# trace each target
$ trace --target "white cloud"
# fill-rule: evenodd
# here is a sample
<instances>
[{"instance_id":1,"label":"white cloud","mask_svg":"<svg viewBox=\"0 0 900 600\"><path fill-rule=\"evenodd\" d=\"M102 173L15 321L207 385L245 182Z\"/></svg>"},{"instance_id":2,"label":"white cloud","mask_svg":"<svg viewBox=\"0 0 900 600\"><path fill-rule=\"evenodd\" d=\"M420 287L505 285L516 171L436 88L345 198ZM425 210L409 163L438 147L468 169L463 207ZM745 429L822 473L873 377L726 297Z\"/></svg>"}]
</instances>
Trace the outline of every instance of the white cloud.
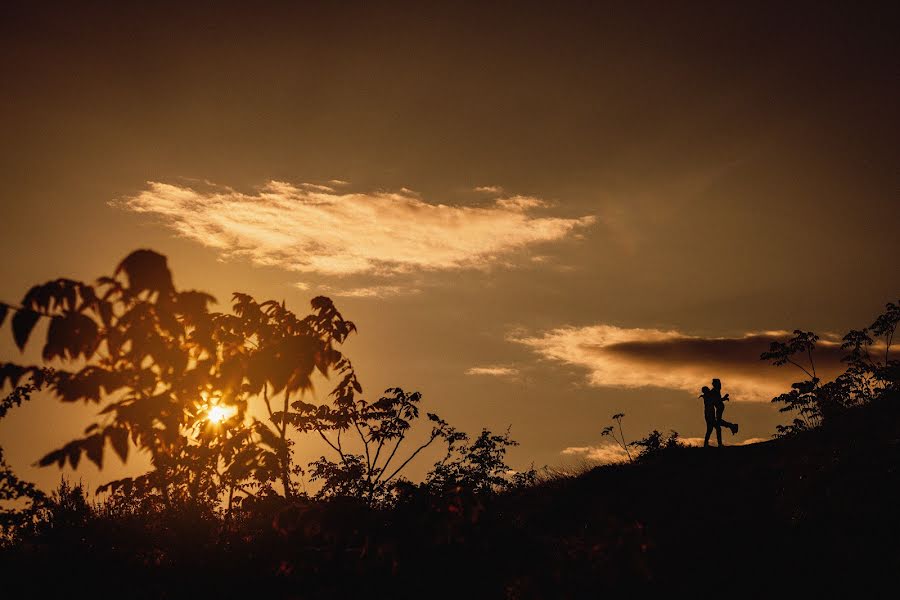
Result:
<instances>
[{"instance_id":1,"label":"white cloud","mask_svg":"<svg viewBox=\"0 0 900 600\"><path fill-rule=\"evenodd\" d=\"M513 196L501 198L496 200L496 205L501 208L516 211L525 211L537 208L545 208L550 206L548 203L540 199L528 196Z\"/></svg>"},{"instance_id":2,"label":"white cloud","mask_svg":"<svg viewBox=\"0 0 900 600\"><path fill-rule=\"evenodd\" d=\"M578 456L590 461L595 461L604 464L626 462L629 458L624 448L619 445L612 443L608 443L597 446L573 447L568 447L561 451L561 454L569 456Z\"/></svg>"},{"instance_id":3,"label":"white cloud","mask_svg":"<svg viewBox=\"0 0 900 600\"><path fill-rule=\"evenodd\" d=\"M586 460L603 464L619 463L628 461L628 455L623 447L613 442L609 442L594 446L568 447L559 452L563 455L580 457ZM703 437L690 437L688 438L679 438L679 442L688 447L702 447L704 442ZM743 446L768 441L768 438L749 438L740 442L731 445ZM636 448L631 451L633 456L639 454L641 448ZM711 445L715 446L716 442L714 435L711 440Z\"/></svg>"},{"instance_id":4,"label":"white cloud","mask_svg":"<svg viewBox=\"0 0 900 600\"><path fill-rule=\"evenodd\" d=\"M417 288L410 288L394 285L377 285L345 288L323 285L318 288L319 292L325 295L334 297L381 298L396 296L406 294L417 294L422 291Z\"/></svg>"},{"instance_id":5,"label":"white cloud","mask_svg":"<svg viewBox=\"0 0 900 600\"><path fill-rule=\"evenodd\" d=\"M754 438L749 438L739 443L739 445L748 445L765 442L771 441L771 438L752 437Z\"/></svg>"},{"instance_id":6,"label":"white cloud","mask_svg":"<svg viewBox=\"0 0 900 600\"><path fill-rule=\"evenodd\" d=\"M392 275L417 271L483 268L504 264L511 254L539 244L576 236L577 231L596 222L593 216L568 218L532 215L532 211L546 207L540 199L522 196L498 199L489 207L454 206L427 202L408 190L397 192L345 193L318 184L293 184L271 181L256 193L246 194L228 188L204 190L150 181L146 190L114 203L128 210L157 216L180 236L218 250L223 258L245 257L257 265L276 266L293 271L334 276L353 275Z\"/></svg>"},{"instance_id":7,"label":"white cloud","mask_svg":"<svg viewBox=\"0 0 900 600\"><path fill-rule=\"evenodd\" d=\"M490 376L499 377L514 377L518 375L519 371L515 367L497 366L487 366L485 367L472 367L464 371L466 375Z\"/></svg>"},{"instance_id":8,"label":"white cloud","mask_svg":"<svg viewBox=\"0 0 900 600\"><path fill-rule=\"evenodd\" d=\"M737 337L710 338L690 335L674 330L623 328L607 325L582 327L563 327L535 336L516 335L509 339L531 348L543 358L584 368L588 384L600 387L633 388L653 387L688 391L695 394L715 376L722 380L725 392L729 392L733 400L768 401L773 397L788 390L792 382L802 379L802 373L789 366L774 367L759 359L760 353L767 350L771 341L788 337L787 332L756 332ZM837 374L841 368L839 347L835 342L822 340L817 351L820 376L828 377Z\"/></svg>"},{"instance_id":9,"label":"white cloud","mask_svg":"<svg viewBox=\"0 0 900 600\"><path fill-rule=\"evenodd\" d=\"M738 442L729 442L729 439L722 440L728 445L744 446L766 441L770 440L767 438L754 437ZM693 437L683 438L679 437L679 442L690 447L702 447L705 439L701 437ZM716 445L715 433L712 433L710 444L712 445Z\"/></svg>"},{"instance_id":10,"label":"white cloud","mask_svg":"<svg viewBox=\"0 0 900 600\"><path fill-rule=\"evenodd\" d=\"M491 185L486 186L479 186L474 188L475 193L476 192L492 194L502 194L504 190L501 186Z\"/></svg>"}]
</instances>

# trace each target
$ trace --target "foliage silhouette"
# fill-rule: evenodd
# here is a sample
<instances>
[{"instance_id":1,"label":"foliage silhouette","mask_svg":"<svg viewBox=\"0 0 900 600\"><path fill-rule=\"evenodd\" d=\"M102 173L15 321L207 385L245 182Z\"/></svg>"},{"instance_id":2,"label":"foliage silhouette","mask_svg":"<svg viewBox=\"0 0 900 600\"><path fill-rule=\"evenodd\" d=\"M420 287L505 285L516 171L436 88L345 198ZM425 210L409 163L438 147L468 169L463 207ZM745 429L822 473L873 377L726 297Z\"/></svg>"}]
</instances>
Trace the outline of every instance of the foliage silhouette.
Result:
<instances>
[{"instance_id":1,"label":"foliage silhouette","mask_svg":"<svg viewBox=\"0 0 900 600\"><path fill-rule=\"evenodd\" d=\"M792 364L808 378L792 384L790 391L774 398L771 402L783 405L779 411L796 414L791 424L778 426L777 436L790 435L820 426L826 420L842 414L846 409L868 403L898 389L900 385L900 361L890 357L893 338L900 320L900 305L891 302L885 305L885 312L880 315L867 327L860 330L852 330L844 336L840 347L848 353L842 359L847 365L846 370L832 381L822 383L816 371L815 350L820 338L812 332L795 330L792 337L783 342L773 342L768 350L759 357L776 366Z\"/></svg>"},{"instance_id":2,"label":"foliage silhouette","mask_svg":"<svg viewBox=\"0 0 900 600\"><path fill-rule=\"evenodd\" d=\"M4 458L3 448L0 446L0 503L7 504L9 508L0 507L0 543L11 543L19 539L23 532L33 527L41 518L49 503L49 498L35 485L19 478ZM40 390L51 371L45 369L35 373L30 382L15 386L0 402L0 419L4 418L10 409L18 406L31 399L32 394ZM0 321L3 315L0 310Z\"/></svg>"},{"instance_id":3,"label":"foliage silhouette","mask_svg":"<svg viewBox=\"0 0 900 600\"><path fill-rule=\"evenodd\" d=\"M625 452L630 462L633 461L629 448L631 444L626 441L622 425L622 420L626 414L622 413L616 413L610 418L617 423L619 433L619 437L616 436L615 430L615 426L611 425L605 427L601 432L602 437L611 436L615 441Z\"/></svg>"},{"instance_id":4,"label":"foliage silhouette","mask_svg":"<svg viewBox=\"0 0 900 600\"><path fill-rule=\"evenodd\" d=\"M286 399L286 390L303 379L284 366L272 374L250 360L269 348L276 366L296 327L282 304L259 304L248 297L235 299L243 307L224 317L209 313L217 356L209 371L231 354L240 356L232 391L201 386L207 397L189 398L173 383L175 399L194 411L183 428L180 420L176 448L202 447L217 456L217 464L199 484L173 468L158 475L167 488L157 487L152 473L110 487L101 502L88 502L83 486L64 482L48 496L25 485L19 493L43 498L29 521L0 543L0 578L11 597L18 587L35 596L72 595L72 581L90 582L94 594L153 598L240 597L250 596L329 598L363 595L374 597L582 597L613 593L640 595L695 593L698 585L719 588L740 581L742 593L788 592L791 580L808 592L818 585L833 592L843 579L857 591L892 579L900 562L895 539L900 527L900 486L896 477L900 431L900 394L889 344L893 316L845 338L850 383L835 388L839 410L829 409L829 382L820 384L810 405L819 408L821 424L772 441L711 453L680 445L677 433L653 431L633 443L625 439L620 412L606 434L639 451L630 464L605 465L572 477L538 478L534 471L511 475L504 456L516 442L486 430L473 439L433 415L423 418L432 428L419 444L400 455L419 416L420 395L393 388L372 404L362 400L349 361L331 360L327 372L341 381L326 405L305 404L297 387ZM29 398L43 384L60 396L61 373L5 364L2 377L18 385L0 405L0 417ZM320 440L336 457L314 461L309 472L323 486L313 498L296 489L302 470L290 458L288 429ZM399 470L427 447L445 445L445 452L421 485L404 481ZM105 413L99 430L110 426L132 389L130 380L114 391L99 389L98 407L119 406ZM54 364L85 360L83 339L59 345ZM204 418L212 406L244 402L247 408L217 425ZM106 354L106 326L100 324L95 354ZM246 462L231 460L225 444L236 444ZM253 402L260 411L272 410L268 421L253 421ZM149 277L139 285L164 287L165 278ZM316 334L309 347L325 348L328 336ZM164 374L152 353L141 362ZM141 290L142 299L156 305L159 295ZM158 265L151 255L143 255L138 264ZM173 417L160 414L160 430ZM800 350L786 355L800 363ZM195 339L191 324L184 339Z\"/></svg>"},{"instance_id":5,"label":"foliage silhouette","mask_svg":"<svg viewBox=\"0 0 900 600\"><path fill-rule=\"evenodd\" d=\"M655 429L643 438L630 443L630 445L641 449L638 455L638 459L641 460L656 456L663 452L684 446L679 440L679 435L677 431L672 430L666 435Z\"/></svg>"},{"instance_id":6,"label":"foliage silhouette","mask_svg":"<svg viewBox=\"0 0 900 600\"><path fill-rule=\"evenodd\" d=\"M513 440L485 432L473 446L463 446L472 456L450 460L451 454L469 438L432 413L426 415L433 429L425 441L405 454L400 450L419 414L420 393L391 388L375 403L358 397L363 391L350 360L338 349L357 328L342 316L330 299L319 296L311 301L312 312L302 318L277 301L258 302L248 294L234 293L231 314L209 311L214 298L203 292L176 288L166 258L150 250L136 250L119 263L112 276L101 277L93 284L63 278L30 288L19 306L3 304L1 317L13 310L12 329L16 345L23 350L41 318L49 321L41 353L44 362L62 365L51 371L40 365L1 364L0 383L42 385L62 401L98 404L98 420L85 428L85 435L45 455L38 464L77 467L83 457L102 468L108 447L124 462L133 446L150 454L152 470L144 475L110 482L97 489L114 495L179 508L192 506L209 515L224 501L227 515L243 503L279 493L285 500L299 496L295 487L306 471L294 462L290 432L316 436L337 455L334 460L323 457L310 464L310 481L322 483L317 498L350 496L372 505L391 501L404 467L436 441L446 444L447 456L431 479L438 482L450 478L479 490L502 487L496 473L507 470L502 457ZM316 373L338 380L326 404L303 401ZM346 436L352 435L363 454L348 451Z\"/></svg>"}]
</instances>

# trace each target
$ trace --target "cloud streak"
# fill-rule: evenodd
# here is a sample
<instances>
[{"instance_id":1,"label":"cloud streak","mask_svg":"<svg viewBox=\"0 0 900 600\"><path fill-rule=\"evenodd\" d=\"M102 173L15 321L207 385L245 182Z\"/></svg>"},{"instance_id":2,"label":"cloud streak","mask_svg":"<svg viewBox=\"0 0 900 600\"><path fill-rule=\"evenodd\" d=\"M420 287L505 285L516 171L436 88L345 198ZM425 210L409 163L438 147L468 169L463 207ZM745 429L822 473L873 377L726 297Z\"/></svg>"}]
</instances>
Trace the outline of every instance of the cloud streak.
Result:
<instances>
[{"instance_id":1,"label":"cloud streak","mask_svg":"<svg viewBox=\"0 0 900 600\"><path fill-rule=\"evenodd\" d=\"M602 464L607 464L624 462L628 460L628 456L622 447L613 443L609 443L596 446L573 447L569 447L562 450L561 454L567 456L576 456L592 462L596 462Z\"/></svg>"},{"instance_id":2,"label":"cloud streak","mask_svg":"<svg viewBox=\"0 0 900 600\"><path fill-rule=\"evenodd\" d=\"M595 216L566 218L533 214L548 207L541 199L522 196L499 197L489 206L454 206L427 202L407 189L395 192L346 193L329 186L271 181L255 193L247 194L230 189L203 190L150 181L146 190L113 203L127 210L155 216L180 236L217 250L223 258L246 258L258 265L279 267L292 271L330 276L361 275L389 276L412 272L486 268L505 263L511 254L541 244L575 236L578 231L595 223Z\"/></svg>"},{"instance_id":3,"label":"cloud streak","mask_svg":"<svg viewBox=\"0 0 900 600\"><path fill-rule=\"evenodd\" d=\"M790 366L774 367L759 359L760 353L767 350L771 341L784 339L790 335L786 332L756 332L737 337L703 337L690 335L674 330L623 328L607 325L568 327L555 329L538 336L512 337L512 341L528 346L543 358L583 368L587 371L586 382L592 386L630 389L652 387L679 390L696 393L714 377L722 379L724 388L734 400L766 401L790 388L790 383L804 378L799 371ZM835 376L841 369L841 354L837 342L821 341L815 354L820 377Z\"/></svg>"},{"instance_id":4,"label":"cloud streak","mask_svg":"<svg viewBox=\"0 0 900 600\"><path fill-rule=\"evenodd\" d=\"M471 367L465 371L465 375L488 376L503 378L515 378L519 373L517 368L505 366L485 366L483 367Z\"/></svg>"},{"instance_id":5,"label":"cloud streak","mask_svg":"<svg viewBox=\"0 0 900 600\"><path fill-rule=\"evenodd\" d=\"M565 448L559 453L565 456L575 456L591 462L602 464L608 464L626 462L629 458L622 446L611 442L595 445ZM702 447L704 440L699 437L679 438L681 444L691 447ZM744 446L769 441L765 438L753 437L731 445ZM632 452L632 457L640 452L640 448L635 448ZM713 438L712 445L717 444Z\"/></svg>"}]
</instances>

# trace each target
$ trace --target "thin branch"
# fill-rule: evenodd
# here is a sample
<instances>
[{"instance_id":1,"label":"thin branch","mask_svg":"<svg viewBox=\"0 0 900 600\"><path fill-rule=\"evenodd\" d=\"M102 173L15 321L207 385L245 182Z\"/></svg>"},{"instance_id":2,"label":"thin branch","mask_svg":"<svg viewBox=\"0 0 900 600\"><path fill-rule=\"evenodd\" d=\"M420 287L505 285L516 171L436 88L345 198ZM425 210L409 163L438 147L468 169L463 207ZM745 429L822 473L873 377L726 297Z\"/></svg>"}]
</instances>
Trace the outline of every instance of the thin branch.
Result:
<instances>
[{"instance_id":1,"label":"thin branch","mask_svg":"<svg viewBox=\"0 0 900 600\"><path fill-rule=\"evenodd\" d=\"M340 448L330 441L319 428L314 429L326 443L334 450L340 455L342 461L346 460Z\"/></svg>"},{"instance_id":2,"label":"thin branch","mask_svg":"<svg viewBox=\"0 0 900 600\"><path fill-rule=\"evenodd\" d=\"M385 479L383 483L386 484L404 468L420 451L428 447L432 442L440 436L433 434L427 443L426 443L421 446L414 452L386 479Z\"/></svg>"},{"instance_id":3,"label":"thin branch","mask_svg":"<svg viewBox=\"0 0 900 600\"><path fill-rule=\"evenodd\" d=\"M888 332L885 337L886 341L885 356L885 367L887 367L889 357L889 353L895 328L891 328Z\"/></svg>"},{"instance_id":4,"label":"thin branch","mask_svg":"<svg viewBox=\"0 0 900 600\"><path fill-rule=\"evenodd\" d=\"M373 471L377 466L377 462L382 448L384 444L384 439L386 438L381 438L377 447L371 467Z\"/></svg>"},{"instance_id":5,"label":"thin branch","mask_svg":"<svg viewBox=\"0 0 900 600\"><path fill-rule=\"evenodd\" d=\"M283 442L286 436L286 431L288 423L287 415L289 410L289 392L285 391L283 406L283 412L281 432L281 438Z\"/></svg>"},{"instance_id":6,"label":"thin branch","mask_svg":"<svg viewBox=\"0 0 900 600\"><path fill-rule=\"evenodd\" d=\"M629 461L633 461L633 460L627 445L625 442L624 434L621 423L621 417L617 421L622 439L622 444L629 458Z\"/></svg>"},{"instance_id":7,"label":"thin branch","mask_svg":"<svg viewBox=\"0 0 900 600\"><path fill-rule=\"evenodd\" d=\"M376 479L376 483L386 471L393 458L405 436L404 434L401 434L398 439L397 443L383 466L380 471L379 475Z\"/></svg>"},{"instance_id":8,"label":"thin branch","mask_svg":"<svg viewBox=\"0 0 900 600\"><path fill-rule=\"evenodd\" d=\"M813 378L815 379L817 378L814 360L812 354L812 348L808 346L807 347L807 351L808 357L812 370Z\"/></svg>"},{"instance_id":9,"label":"thin branch","mask_svg":"<svg viewBox=\"0 0 900 600\"><path fill-rule=\"evenodd\" d=\"M265 403L266 408L268 412L270 419L273 419L273 413L267 392L267 383L264 383L263 396Z\"/></svg>"},{"instance_id":10,"label":"thin branch","mask_svg":"<svg viewBox=\"0 0 900 600\"><path fill-rule=\"evenodd\" d=\"M281 444L281 459L282 475L285 497L290 499L292 492L290 482L290 454L286 438L286 432L288 424L287 416L289 408L289 393L286 389L284 397L281 434L280 438Z\"/></svg>"},{"instance_id":11,"label":"thin branch","mask_svg":"<svg viewBox=\"0 0 900 600\"><path fill-rule=\"evenodd\" d=\"M812 379L814 379L815 375L809 371L804 367L798 363L789 358L785 359L791 364L792 364L803 371L808 376Z\"/></svg>"},{"instance_id":12,"label":"thin branch","mask_svg":"<svg viewBox=\"0 0 900 600\"><path fill-rule=\"evenodd\" d=\"M370 452L369 448L370 442L366 439L359 426L358 422L354 417L353 422L354 426L360 437L364 445L367 463L367 481L371 482L372 470L372 463L370 457Z\"/></svg>"},{"instance_id":13,"label":"thin branch","mask_svg":"<svg viewBox=\"0 0 900 600\"><path fill-rule=\"evenodd\" d=\"M365 436L362 432L357 421L354 419L353 423L364 445L366 454L368 468L371 469L372 464L370 460L370 454L369 450L370 440L367 440Z\"/></svg>"}]
</instances>

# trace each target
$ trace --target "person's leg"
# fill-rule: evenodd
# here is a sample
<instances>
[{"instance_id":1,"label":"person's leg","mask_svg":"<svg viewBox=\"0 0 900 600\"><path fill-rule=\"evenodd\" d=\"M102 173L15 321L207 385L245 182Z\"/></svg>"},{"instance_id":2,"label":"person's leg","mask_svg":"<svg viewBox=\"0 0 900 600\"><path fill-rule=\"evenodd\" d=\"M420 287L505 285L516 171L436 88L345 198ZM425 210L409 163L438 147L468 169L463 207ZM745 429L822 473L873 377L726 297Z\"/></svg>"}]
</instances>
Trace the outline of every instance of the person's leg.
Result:
<instances>
[{"instance_id":1,"label":"person's leg","mask_svg":"<svg viewBox=\"0 0 900 600\"><path fill-rule=\"evenodd\" d=\"M723 446L722 440L721 427L716 422L715 428L717 441L719 448Z\"/></svg>"},{"instance_id":2,"label":"person's leg","mask_svg":"<svg viewBox=\"0 0 900 600\"><path fill-rule=\"evenodd\" d=\"M714 427L712 423L709 421L707 421L707 427L705 436L704 441L704 447L708 447L709 445L709 440Z\"/></svg>"},{"instance_id":3,"label":"person's leg","mask_svg":"<svg viewBox=\"0 0 900 600\"><path fill-rule=\"evenodd\" d=\"M737 433L738 429L737 425L733 423L727 421L723 419L724 410L724 406L718 406L716 410L716 419L718 427L727 427L731 431L733 435Z\"/></svg>"}]
</instances>

